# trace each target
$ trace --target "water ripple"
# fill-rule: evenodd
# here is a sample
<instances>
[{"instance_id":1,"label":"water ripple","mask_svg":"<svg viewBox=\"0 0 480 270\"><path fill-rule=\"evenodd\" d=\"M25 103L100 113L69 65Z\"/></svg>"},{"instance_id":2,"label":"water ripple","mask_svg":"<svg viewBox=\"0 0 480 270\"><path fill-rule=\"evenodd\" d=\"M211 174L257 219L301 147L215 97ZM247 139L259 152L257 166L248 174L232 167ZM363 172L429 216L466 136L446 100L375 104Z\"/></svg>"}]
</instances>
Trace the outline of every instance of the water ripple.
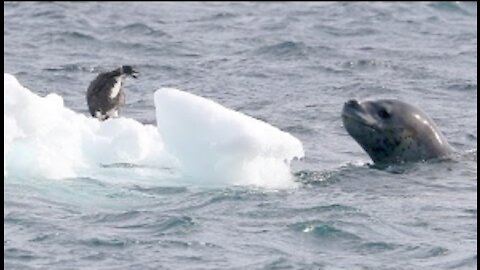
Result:
<instances>
[{"instance_id":1,"label":"water ripple","mask_svg":"<svg viewBox=\"0 0 480 270\"><path fill-rule=\"evenodd\" d=\"M262 47L256 50L256 54L261 56L278 57L308 57L308 51L311 49L302 42L285 41L276 44Z\"/></svg>"}]
</instances>

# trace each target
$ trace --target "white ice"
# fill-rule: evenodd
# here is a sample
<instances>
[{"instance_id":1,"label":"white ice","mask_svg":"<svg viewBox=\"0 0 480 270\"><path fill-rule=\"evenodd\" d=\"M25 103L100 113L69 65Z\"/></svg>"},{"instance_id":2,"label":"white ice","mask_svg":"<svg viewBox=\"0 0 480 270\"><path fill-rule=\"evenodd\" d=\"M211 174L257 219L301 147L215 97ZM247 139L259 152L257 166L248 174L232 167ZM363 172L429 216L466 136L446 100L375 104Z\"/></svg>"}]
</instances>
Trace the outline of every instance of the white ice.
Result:
<instances>
[{"instance_id":1,"label":"white ice","mask_svg":"<svg viewBox=\"0 0 480 270\"><path fill-rule=\"evenodd\" d=\"M296 157L303 157L304 153L302 143L290 134L282 131L266 123L225 107L211 100L172 88L161 88L155 92L154 96L158 129L164 141L167 150L179 159L182 171L189 177L200 178L204 181L215 182L229 181L235 184L269 185L267 186L285 185L291 182L289 162Z\"/></svg>"},{"instance_id":2,"label":"white ice","mask_svg":"<svg viewBox=\"0 0 480 270\"><path fill-rule=\"evenodd\" d=\"M50 94L42 98L21 85L14 76L4 73L4 176L29 176L56 179L79 177L94 177L102 174L103 166L117 163L159 168L171 168L177 171L183 180L201 185L222 184L255 185L265 187L286 187L294 185L290 169L290 160L304 156L302 143L293 136L266 123L224 107L210 100L172 88L162 88L156 91L154 96L156 109L157 126L143 124L132 119L121 117L101 122L91 117L74 111L64 106L62 98L56 94Z\"/></svg>"}]
</instances>

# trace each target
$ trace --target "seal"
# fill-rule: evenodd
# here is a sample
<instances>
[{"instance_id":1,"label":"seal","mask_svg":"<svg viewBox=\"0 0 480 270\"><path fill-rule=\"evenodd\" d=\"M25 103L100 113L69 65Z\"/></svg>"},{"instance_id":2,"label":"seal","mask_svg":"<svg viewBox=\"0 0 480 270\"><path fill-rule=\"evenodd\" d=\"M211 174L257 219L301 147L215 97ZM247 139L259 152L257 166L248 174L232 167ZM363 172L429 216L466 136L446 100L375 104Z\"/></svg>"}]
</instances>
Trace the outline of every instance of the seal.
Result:
<instances>
[{"instance_id":1,"label":"seal","mask_svg":"<svg viewBox=\"0 0 480 270\"><path fill-rule=\"evenodd\" d=\"M349 100L344 104L342 112L342 118L344 126L349 135L355 139L368 154L375 164L385 164L420 161L445 156L454 151L444 136L432 120L422 111L418 108L412 105L402 101L390 99L368 101L360 102L356 100Z\"/></svg>"},{"instance_id":2,"label":"seal","mask_svg":"<svg viewBox=\"0 0 480 270\"><path fill-rule=\"evenodd\" d=\"M137 72L130 66L123 66L112 71L99 74L89 85L86 96L88 107L91 115L102 121L112 117L118 117L120 108L125 104L125 95L122 88L123 81L127 75L137 78Z\"/></svg>"}]
</instances>

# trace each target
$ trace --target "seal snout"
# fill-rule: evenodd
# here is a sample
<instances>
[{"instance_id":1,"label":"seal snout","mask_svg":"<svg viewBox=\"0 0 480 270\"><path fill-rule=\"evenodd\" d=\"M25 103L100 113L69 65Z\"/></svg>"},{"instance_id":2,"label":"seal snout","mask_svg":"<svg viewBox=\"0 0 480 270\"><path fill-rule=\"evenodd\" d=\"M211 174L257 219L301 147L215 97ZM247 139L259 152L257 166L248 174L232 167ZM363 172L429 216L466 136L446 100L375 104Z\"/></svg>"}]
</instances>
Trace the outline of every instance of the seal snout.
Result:
<instances>
[{"instance_id":1,"label":"seal snout","mask_svg":"<svg viewBox=\"0 0 480 270\"><path fill-rule=\"evenodd\" d=\"M360 106L359 102L355 99L350 99L352 100L347 100L349 101L345 102L345 107L351 107L352 109L357 108L361 107Z\"/></svg>"},{"instance_id":2,"label":"seal snout","mask_svg":"<svg viewBox=\"0 0 480 270\"><path fill-rule=\"evenodd\" d=\"M351 116L356 116L361 112L362 108L359 102L355 99L351 99L344 103L342 114L344 116L348 116L353 117Z\"/></svg>"}]
</instances>

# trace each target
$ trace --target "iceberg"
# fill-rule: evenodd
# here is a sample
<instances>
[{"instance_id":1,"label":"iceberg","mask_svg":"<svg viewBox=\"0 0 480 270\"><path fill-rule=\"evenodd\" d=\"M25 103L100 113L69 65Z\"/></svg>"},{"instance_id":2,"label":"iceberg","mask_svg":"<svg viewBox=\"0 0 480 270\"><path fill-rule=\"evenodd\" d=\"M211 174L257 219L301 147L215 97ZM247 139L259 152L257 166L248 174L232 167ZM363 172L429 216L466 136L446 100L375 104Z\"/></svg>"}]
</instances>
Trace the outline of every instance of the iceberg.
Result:
<instances>
[{"instance_id":1,"label":"iceberg","mask_svg":"<svg viewBox=\"0 0 480 270\"><path fill-rule=\"evenodd\" d=\"M4 73L4 177L17 176L41 177L52 179L83 177L94 177L101 174L106 165L119 164L130 164L142 167L169 168L176 171L181 178L175 180L203 185L220 184L253 185L265 187L286 187L295 185L290 169L290 162L295 158L300 158L304 156L302 143L292 135L261 121L236 111L224 107L214 101L172 88L161 88L154 92L157 125L144 124L130 118L120 117L101 122L96 119L74 111L64 106L63 99L56 93L41 97L21 85L13 75ZM157 180L152 176L152 182Z\"/></svg>"},{"instance_id":2,"label":"iceberg","mask_svg":"<svg viewBox=\"0 0 480 270\"><path fill-rule=\"evenodd\" d=\"M41 177L56 179L89 176L100 166L119 163L140 164L151 164L155 162L165 164L175 162L164 150L164 146L155 126L142 124L132 119L122 117L101 122L96 119L75 112L64 106L62 98L56 94L50 94L44 97L40 97L21 85L14 76L4 73L4 175L17 175Z\"/></svg>"},{"instance_id":3,"label":"iceberg","mask_svg":"<svg viewBox=\"0 0 480 270\"><path fill-rule=\"evenodd\" d=\"M197 179L199 175L204 181L215 182L229 181L234 184L245 184L274 186L287 184L292 182L290 171L290 161L296 157L304 157L304 152L302 143L292 135L268 124L239 112L226 108L214 101L172 88L161 88L154 93L157 125L160 134L163 139L167 151L178 158L182 171L188 175Z\"/></svg>"}]
</instances>

